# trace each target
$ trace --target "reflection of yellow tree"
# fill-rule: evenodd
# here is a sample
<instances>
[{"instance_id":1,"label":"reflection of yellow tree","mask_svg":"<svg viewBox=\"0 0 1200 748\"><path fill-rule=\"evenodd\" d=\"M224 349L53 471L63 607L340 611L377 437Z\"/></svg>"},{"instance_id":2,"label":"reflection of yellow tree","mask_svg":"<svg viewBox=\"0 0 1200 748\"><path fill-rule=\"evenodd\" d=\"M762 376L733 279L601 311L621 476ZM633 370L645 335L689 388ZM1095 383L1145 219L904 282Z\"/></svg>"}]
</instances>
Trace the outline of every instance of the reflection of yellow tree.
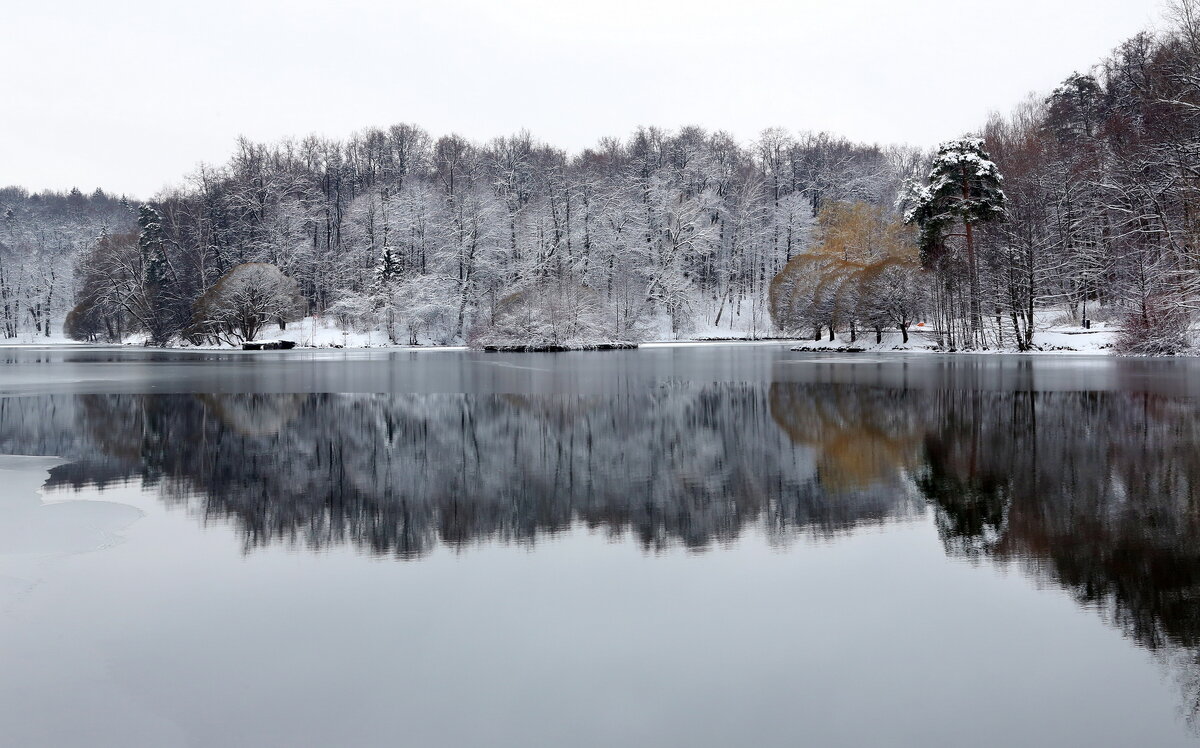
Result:
<instances>
[{"instance_id":1,"label":"reflection of yellow tree","mask_svg":"<svg viewBox=\"0 0 1200 748\"><path fill-rule=\"evenodd\" d=\"M597 397L586 397L567 395L542 395L534 396L515 394L500 395L501 400L509 404L518 410L535 416L546 423L561 427L565 427L576 422L604 406L604 399Z\"/></svg>"},{"instance_id":2,"label":"reflection of yellow tree","mask_svg":"<svg viewBox=\"0 0 1200 748\"><path fill-rule=\"evenodd\" d=\"M828 326L832 340L834 330L843 322L849 322L852 338L856 335L856 323L864 321L878 329L884 325L894 326L905 332L916 313L917 284L915 280L920 270L912 231L882 207L861 202L831 202L819 215L818 241L809 251L795 256L772 281L769 291L772 317L779 328L790 331Z\"/></svg>"},{"instance_id":3,"label":"reflection of yellow tree","mask_svg":"<svg viewBox=\"0 0 1200 748\"><path fill-rule=\"evenodd\" d=\"M911 408L899 408L893 399L904 395L882 390L866 393L859 387L850 388L831 385L825 388L801 387L776 382L770 386L770 406L772 417L794 443L812 447L817 453L817 464L822 487L834 493L860 490L897 481L903 472L920 465L923 431Z\"/></svg>"},{"instance_id":4,"label":"reflection of yellow tree","mask_svg":"<svg viewBox=\"0 0 1200 748\"><path fill-rule=\"evenodd\" d=\"M243 395L201 394L196 397L228 427L245 436L275 436L294 419L304 401L304 396L297 394Z\"/></svg>"}]
</instances>

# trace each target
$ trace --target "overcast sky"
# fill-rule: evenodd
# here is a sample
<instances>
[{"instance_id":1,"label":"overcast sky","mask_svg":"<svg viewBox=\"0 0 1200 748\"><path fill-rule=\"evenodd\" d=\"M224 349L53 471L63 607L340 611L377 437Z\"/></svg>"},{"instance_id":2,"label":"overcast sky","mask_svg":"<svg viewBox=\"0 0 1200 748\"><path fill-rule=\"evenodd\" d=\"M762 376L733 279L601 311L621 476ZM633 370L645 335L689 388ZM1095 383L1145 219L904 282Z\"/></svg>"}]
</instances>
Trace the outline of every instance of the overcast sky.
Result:
<instances>
[{"instance_id":1,"label":"overcast sky","mask_svg":"<svg viewBox=\"0 0 1200 748\"><path fill-rule=\"evenodd\" d=\"M626 135L639 124L675 127L685 123L725 129L747 142L766 126L833 131L860 141L929 145L979 126L990 110L1006 110L1032 91L1046 92L1073 70L1087 68L1123 39L1158 22L1163 0L726 0L431 0L423 2L205 0L201 2L16 0L4 7L0 36L0 183L42 188L97 187L144 197L180 180L200 162L224 162L240 133L262 141L316 133L340 138L365 127L413 121L436 135L456 131L479 141L527 127L537 137L574 151L593 144L601 135Z\"/></svg>"}]
</instances>

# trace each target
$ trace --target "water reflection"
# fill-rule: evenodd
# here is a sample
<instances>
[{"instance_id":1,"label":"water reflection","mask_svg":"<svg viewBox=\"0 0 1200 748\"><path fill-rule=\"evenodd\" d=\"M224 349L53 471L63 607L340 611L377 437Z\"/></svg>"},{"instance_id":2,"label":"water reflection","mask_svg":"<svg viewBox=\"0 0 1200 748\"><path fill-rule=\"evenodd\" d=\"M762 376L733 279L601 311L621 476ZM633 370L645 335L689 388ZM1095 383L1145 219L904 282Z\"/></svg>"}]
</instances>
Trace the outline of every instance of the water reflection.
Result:
<instances>
[{"instance_id":1,"label":"water reflection","mask_svg":"<svg viewBox=\"0 0 1200 748\"><path fill-rule=\"evenodd\" d=\"M960 391L929 394L927 412L933 425L926 432L924 468L916 482L933 509L939 531L948 553L1016 562L1042 582L1066 589L1083 605L1097 610L1113 625L1175 665L1187 692L1189 721L1200 715L1200 514L1197 509L1200 462L1200 427L1196 402L1141 392L1107 393L985 393Z\"/></svg>"},{"instance_id":2,"label":"water reflection","mask_svg":"<svg viewBox=\"0 0 1200 748\"><path fill-rule=\"evenodd\" d=\"M778 408L761 386L735 385L700 387L677 385L630 397L423 395L99 395L10 399L0 402L5 427L59 423L62 444L49 433L7 438L41 453L68 454L75 461L52 471L50 486L98 484L135 476L160 488L165 499L195 507L204 518L229 520L239 528L248 547L282 541L316 548L348 542L374 553L418 557L439 542L458 546L486 539L528 542L580 523L616 534L631 532L649 550L679 543L697 549L736 538L748 523L763 524L780 544L799 533L823 535L919 511L915 492L905 487L898 472L825 477L828 449L776 426Z\"/></svg>"},{"instance_id":3,"label":"water reflection","mask_svg":"<svg viewBox=\"0 0 1200 748\"><path fill-rule=\"evenodd\" d=\"M249 549L277 542L312 548L348 543L371 553L415 559L439 543L460 547L487 540L528 543L580 523L616 535L629 533L651 551L679 543L698 550L732 540L754 525L780 545L800 536L822 537L931 512L947 554L979 562L1016 563L1043 583L1063 588L1136 641L1172 662L1186 685L1191 713L1200 709L1200 647L1200 421L1195 399L1133 388L1104 391L1037 390L1028 371L1000 386L978 386L979 368L951 367L917 389L827 381L662 386L627 395L81 395L0 399L0 452L65 455L73 461L51 470L50 486L97 486L134 479L159 488L165 501L185 505L205 520L231 523Z\"/></svg>"}]
</instances>

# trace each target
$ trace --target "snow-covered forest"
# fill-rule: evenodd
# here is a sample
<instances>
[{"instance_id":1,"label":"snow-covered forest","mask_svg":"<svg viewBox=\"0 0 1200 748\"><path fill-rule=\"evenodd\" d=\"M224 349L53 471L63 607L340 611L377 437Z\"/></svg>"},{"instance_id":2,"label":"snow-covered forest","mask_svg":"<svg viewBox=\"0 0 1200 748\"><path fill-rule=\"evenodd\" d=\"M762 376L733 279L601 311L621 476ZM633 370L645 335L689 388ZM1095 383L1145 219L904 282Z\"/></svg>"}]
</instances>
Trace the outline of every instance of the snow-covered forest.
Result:
<instances>
[{"instance_id":1,"label":"snow-covered forest","mask_svg":"<svg viewBox=\"0 0 1200 748\"><path fill-rule=\"evenodd\" d=\"M0 190L0 327L5 338L69 337L114 342L138 334L152 343L229 341L247 329L317 314L349 330L377 330L393 342L558 345L694 337L905 336L919 324L948 348L1031 348L1038 324L1110 322L1127 351L1172 352L1186 348L1200 289L1200 3L1179 0L1161 31L1136 34L1098 64L937 151L857 144L831 134L768 129L748 143L694 126L671 131L648 127L571 154L523 132L485 142L429 133L410 123L363 131L343 142L316 137L272 143L240 141L227 164L203 167L145 204L103 194L29 194L17 187ZM280 293L240 304L220 296L226 274L247 263L276 266Z\"/></svg>"},{"instance_id":2,"label":"snow-covered forest","mask_svg":"<svg viewBox=\"0 0 1200 748\"><path fill-rule=\"evenodd\" d=\"M79 262L89 254L100 238L114 232L130 231L135 225L128 200L109 195L98 189L88 196L75 189L65 194L50 193L32 194L18 187L0 188L0 335L9 340L24 336L49 337L59 333L66 313L75 305L79 291L76 281L86 274L77 272Z\"/></svg>"},{"instance_id":3,"label":"snow-covered forest","mask_svg":"<svg viewBox=\"0 0 1200 748\"><path fill-rule=\"evenodd\" d=\"M343 143L316 138L270 145L242 141L230 164L194 173L185 188L161 197L140 218L143 230L112 236L97 245L82 265L78 334L104 336L108 329L142 328L160 343L191 328L196 302L232 268L250 262L274 264L299 284L303 312L332 316L348 328L383 327L394 341L450 343L487 335L546 342L600 337L615 340L681 336L718 327L734 335L768 336L774 329L765 304L767 284L789 259L809 245L816 215L824 205L842 200L892 203L913 153L858 145L826 135L793 136L781 130L766 131L752 146L741 146L726 135L688 127L674 133L648 128L573 156L524 134L473 144L454 134L435 138L412 124L363 132Z\"/></svg>"}]
</instances>

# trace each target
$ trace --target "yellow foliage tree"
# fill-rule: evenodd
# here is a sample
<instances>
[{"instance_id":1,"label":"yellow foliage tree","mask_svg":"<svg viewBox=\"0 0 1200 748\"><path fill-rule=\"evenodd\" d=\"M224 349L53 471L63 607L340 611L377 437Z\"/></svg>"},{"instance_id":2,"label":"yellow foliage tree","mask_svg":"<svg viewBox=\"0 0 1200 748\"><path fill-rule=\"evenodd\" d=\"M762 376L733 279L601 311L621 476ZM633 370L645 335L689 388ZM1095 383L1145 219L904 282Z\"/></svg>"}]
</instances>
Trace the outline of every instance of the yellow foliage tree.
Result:
<instances>
[{"instance_id":1,"label":"yellow foliage tree","mask_svg":"<svg viewBox=\"0 0 1200 748\"><path fill-rule=\"evenodd\" d=\"M907 328L919 309L919 283L915 282L920 269L914 231L881 206L858 202L831 202L819 214L817 240L809 250L794 257L772 280L769 290L770 311L777 327L786 332L794 332L807 327L815 329L819 335L821 327L828 327L831 341L838 326L848 321L853 341L860 321L879 329L884 326L896 326L907 337ZM880 298L880 294L901 294L903 298Z\"/></svg>"}]
</instances>

